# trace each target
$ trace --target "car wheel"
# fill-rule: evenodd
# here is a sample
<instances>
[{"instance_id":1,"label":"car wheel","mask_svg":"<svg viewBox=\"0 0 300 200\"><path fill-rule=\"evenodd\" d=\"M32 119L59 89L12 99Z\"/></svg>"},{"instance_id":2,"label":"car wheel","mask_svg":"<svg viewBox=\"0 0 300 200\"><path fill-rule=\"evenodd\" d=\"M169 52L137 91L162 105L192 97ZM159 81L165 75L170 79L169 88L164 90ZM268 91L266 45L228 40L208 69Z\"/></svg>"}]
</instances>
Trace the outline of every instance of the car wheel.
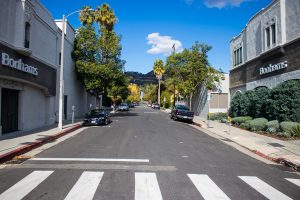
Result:
<instances>
[{"instance_id":1,"label":"car wheel","mask_svg":"<svg viewBox=\"0 0 300 200\"><path fill-rule=\"evenodd\" d=\"M106 117L105 121L105 125L108 125L109 121Z\"/></svg>"}]
</instances>

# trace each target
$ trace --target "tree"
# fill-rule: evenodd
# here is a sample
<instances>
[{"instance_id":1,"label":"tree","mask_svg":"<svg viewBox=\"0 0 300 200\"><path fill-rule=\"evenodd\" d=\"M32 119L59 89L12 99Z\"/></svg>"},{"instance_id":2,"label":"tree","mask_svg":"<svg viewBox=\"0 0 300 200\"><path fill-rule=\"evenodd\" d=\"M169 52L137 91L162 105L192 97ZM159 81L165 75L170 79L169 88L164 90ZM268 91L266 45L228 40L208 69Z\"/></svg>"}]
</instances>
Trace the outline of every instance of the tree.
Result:
<instances>
[{"instance_id":1,"label":"tree","mask_svg":"<svg viewBox=\"0 0 300 200\"><path fill-rule=\"evenodd\" d=\"M164 65L163 61L161 59L157 59L159 60L156 60L153 67L153 71L157 78L159 83L158 86L158 104L161 105L160 100L160 81L162 77L162 76L165 72L166 71Z\"/></svg>"},{"instance_id":2,"label":"tree","mask_svg":"<svg viewBox=\"0 0 300 200\"><path fill-rule=\"evenodd\" d=\"M145 85L143 89L144 93L144 98L143 98L144 100L149 102L152 103L156 101L157 99L157 86L153 84L148 84L146 85Z\"/></svg>"},{"instance_id":3,"label":"tree","mask_svg":"<svg viewBox=\"0 0 300 200\"><path fill-rule=\"evenodd\" d=\"M83 84L88 92L96 96L97 101L97 105L99 105L99 95L102 94L106 97L113 87L115 92L117 88L127 88L126 82L124 76L123 68L125 61L121 60L121 53L122 47L120 44L121 37L115 33L113 29L116 21L116 17L114 13L110 8L108 4L104 4L100 7L97 7L96 11L91 10L91 7L84 7L80 14L80 20L83 26L79 28L75 40L72 56L75 62L75 70L79 79ZM97 34L93 25L94 23L98 23L99 27L99 33Z\"/></svg>"},{"instance_id":4,"label":"tree","mask_svg":"<svg viewBox=\"0 0 300 200\"><path fill-rule=\"evenodd\" d=\"M222 73L210 66L207 57L207 53L211 48L210 46L196 42L190 49L186 49L182 52L175 55L171 55L167 60L167 65L170 69L169 77L174 79L174 81L176 80L178 86L177 87L180 93L184 96L189 96L189 104L191 110L192 108L192 103L193 95L197 88L201 86L205 87L208 89L212 89L220 79L225 79Z\"/></svg>"},{"instance_id":5,"label":"tree","mask_svg":"<svg viewBox=\"0 0 300 200\"><path fill-rule=\"evenodd\" d=\"M128 101L133 102L139 102L140 100L140 92L139 88L137 84L129 84L128 89L130 94L127 99Z\"/></svg>"}]
</instances>

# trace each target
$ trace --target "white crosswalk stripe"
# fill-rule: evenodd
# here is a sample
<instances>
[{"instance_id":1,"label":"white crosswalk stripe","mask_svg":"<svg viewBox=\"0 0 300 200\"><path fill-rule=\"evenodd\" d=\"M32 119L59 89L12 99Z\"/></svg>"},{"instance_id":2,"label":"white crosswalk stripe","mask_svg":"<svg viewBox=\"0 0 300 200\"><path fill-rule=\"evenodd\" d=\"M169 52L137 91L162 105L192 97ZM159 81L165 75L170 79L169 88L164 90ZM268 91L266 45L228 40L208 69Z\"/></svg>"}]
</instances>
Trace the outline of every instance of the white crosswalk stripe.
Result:
<instances>
[{"instance_id":1,"label":"white crosswalk stripe","mask_svg":"<svg viewBox=\"0 0 300 200\"><path fill-rule=\"evenodd\" d=\"M99 185L104 173L102 172L96 172L86 171L85 173L84 171L79 179L68 194L65 200L83 200L81 199L88 200L92 200L97 189L98 185Z\"/></svg>"},{"instance_id":2,"label":"white crosswalk stripe","mask_svg":"<svg viewBox=\"0 0 300 200\"><path fill-rule=\"evenodd\" d=\"M98 171L83 171L83 172L76 182L71 189L68 194L62 193L66 196L64 200L92 200L96 193L97 189L101 192L101 188L99 188L100 183L103 178L104 172ZM38 170L31 173L1 194L0 195L0 200L20 200L32 192L38 190L38 186L50 176L55 171L44 171ZM163 200L156 173L146 172L135 172L135 200ZM191 181L190 186L194 185L199 192L199 197L200 195L206 200L231 200L220 187L206 174L186 174ZM237 176L243 181L262 195L268 199L273 200L290 200L292 199L257 177L253 176ZM300 179L288 178L284 179L300 187ZM54 173L51 178L55 178Z\"/></svg>"},{"instance_id":3,"label":"white crosswalk stripe","mask_svg":"<svg viewBox=\"0 0 300 200\"><path fill-rule=\"evenodd\" d=\"M230 199L207 175L201 174L188 174L188 176L205 200L228 200Z\"/></svg>"},{"instance_id":4,"label":"white crosswalk stripe","mask_svg":"<svg viewBox=\"0 0 300 200\"><path fill-rule=\"evenodd\" d=\"M285 178L285 179L294 184L300 187L300 179L295 179Z\"/></svg>"},{"instance_id":5,"label":"white crosswalk stripe","mask_svg":"<svg viewBox=\"0 0 300 200\"><path fill-rule=\"evenodd\" d=\"M160 200L164 199L162 197L155 173L135 173L135 200Z\"/></svg>"},{"instance_id":6,"label":"white crosswalk stripe","mask_svg":"<svg viewBox=\"0 0 300 200\"><path fill-rule=\"evenodd\" d=\"M257 191L267 198L271 200L291 200L291 198L290 198L284 194L274 188L258 178L253 176L239 176L240 180L241 179Z\"/></svg>"},{"instance_id":7,"label":"white crosswalk stripe","mask_svg":"<svg viewBox=\"0 0 300 200\"><path fill-rule=\"evenodd\" d=\"M30 174L14 185L0 195L0 200L19 200L26 196L28 194L42 182L49 176L54 172L52 171L35 171Z\"/></svg>"}]
</instances>

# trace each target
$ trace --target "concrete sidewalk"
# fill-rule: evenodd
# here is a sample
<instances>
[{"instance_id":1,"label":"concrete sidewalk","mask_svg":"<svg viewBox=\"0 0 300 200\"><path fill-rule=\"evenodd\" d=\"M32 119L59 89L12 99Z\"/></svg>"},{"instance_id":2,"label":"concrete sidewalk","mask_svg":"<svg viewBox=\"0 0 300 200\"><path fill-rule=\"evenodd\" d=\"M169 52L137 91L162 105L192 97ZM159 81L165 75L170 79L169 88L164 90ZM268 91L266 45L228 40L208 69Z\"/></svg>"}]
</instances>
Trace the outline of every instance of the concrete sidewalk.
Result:
<instances>
[{"instance_id":1,"label":"concrete sidewalk","mask_svg":"<svg viewBox=\"0 0 300 200\"><path fill-rule=\"evenodd\" d=\"M64 125L62 130L58 129L56 124L29 131L19 131L0 136L0 163L8 161L16 156L21 155L44 144L54 140L67 134L81 127L82 119L77 119L74 124L71 124L71 121L64 121Z\"/></svg>"},{"instance_id":2,"label":"concrete sidewalk","mask_svg":"<svg viewBox=\"0 0 300 200\"><path fill-rule=\"evenodd\" d=\"M198 116L194 116L194 123L200 125L204 129L210 132L232 141L237 144L263 157L278 163L283 163L292 167L299 171L300 169L300 140L289 140L285 141L270 137L265 136L238 128L227 125L229 124L222 123L215 121L210 121L210 128L207 124L207 120Z\"/></svg>"}]
</instances>

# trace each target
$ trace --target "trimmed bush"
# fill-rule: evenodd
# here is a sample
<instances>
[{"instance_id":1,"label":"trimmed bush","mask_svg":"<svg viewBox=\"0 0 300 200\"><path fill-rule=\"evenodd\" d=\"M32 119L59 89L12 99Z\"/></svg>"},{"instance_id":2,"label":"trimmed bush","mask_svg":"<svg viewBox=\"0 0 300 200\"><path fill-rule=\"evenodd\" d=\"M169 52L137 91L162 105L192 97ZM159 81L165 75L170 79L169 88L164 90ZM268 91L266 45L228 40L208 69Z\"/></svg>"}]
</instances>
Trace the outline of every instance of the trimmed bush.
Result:
<instances>
[{"instance_id":1,"label":"trimmed bush","mask_svg":"<svg viewBox=\"0 0 300 200\"><path fill-rule=\"evenodd\" d=\"M250 122L250 130L253 131L261 131L265 130L267 126L266 125L268 121L267 119L263 118L257 118L251 121Z\"/></svg>"},{"instance_id":2,"label":"trimmed bush","mask_svg":"<svg viewBox=\"0 0 300 200\"><path fill-rule=\"evenodd\" d=\"M227 113L223 113L219 112L220 113L210 113L210 120L214 120L212 121L217 120L222 120L223 118L227 118L228 114Z\"/></svg>"},{"instance_id":3,"label":"trimmed bush","mask_svg":"<svg viewBox=\"0 0 300 200\"><path fill-rule=\"evenodd\" d=\"M296 127L292 128L291 134L292 132L292 137L300 137L300 122Z\"/></svg>"},{"instance_id":4,"label":"trimmed bush","mask_svg":"<svg viewBox=\"0 0 300 200\"><path fill-rule=\"evenodd\" d=\"M239 125L246 122L247 121L252 120L252 117L248 116L243 116L241 117L236 117L232 119L232 123L235 124Z\"/></svg>"},{"instance_id":5,"label":"trimmed bush","mask_svg":"<svg viewBox=\"0 0 300 200\"><path fill-rule=\"evenodd\" d=\"M284 132L279 132L277 133L276 134L276 135L287 138L292 136L288 133Z\"/></svg>"},{"instance_id":6,"label":"trimmed bush","mask_svg":"<svg viewBox=\"0 0 300 200\"><path fill-rule=\"evenodd\" d=\"M243 129L249 130L250 128L250 127L249 123L242 123L239 127ZM250 121L246 121L249 122L253 120L248 120Z\"/></svg>"},{"instance_id":7,"label":"trimmed bush","mask_svg":"<svg viewBox=\"0 0 300 200\"><path fill-rule=\"evenodd\" d=\"M293 128L296 128L298 125L298 123L289 121L285 121L280 123L280 127L282 131L282 132L287 133L292 136L293 133L292 132Z\"/></svg>"},{"instance_id":8,"label":"trimmed bush","mask_svg":"<svg viewBox=\"0 0 300 200\"><path fill-rule=\"evenodd\" d=\"M228 121L228 119L226 118L222 118L221 121L221 123L227 123Z\"/></svg>"},{"instance_id":9,"label":"trimmed bush","mask_svg":"<svg viewBox=\"0 0 300 200\"><path fill-rule=\"evenodd\" d=\"M270 133L275 133L279 132L280 128L280 124L279 124L278 120L275 120L267 122L266 127L267 125L267 127L266 131Z\"/></svg>"}]
</instances>

